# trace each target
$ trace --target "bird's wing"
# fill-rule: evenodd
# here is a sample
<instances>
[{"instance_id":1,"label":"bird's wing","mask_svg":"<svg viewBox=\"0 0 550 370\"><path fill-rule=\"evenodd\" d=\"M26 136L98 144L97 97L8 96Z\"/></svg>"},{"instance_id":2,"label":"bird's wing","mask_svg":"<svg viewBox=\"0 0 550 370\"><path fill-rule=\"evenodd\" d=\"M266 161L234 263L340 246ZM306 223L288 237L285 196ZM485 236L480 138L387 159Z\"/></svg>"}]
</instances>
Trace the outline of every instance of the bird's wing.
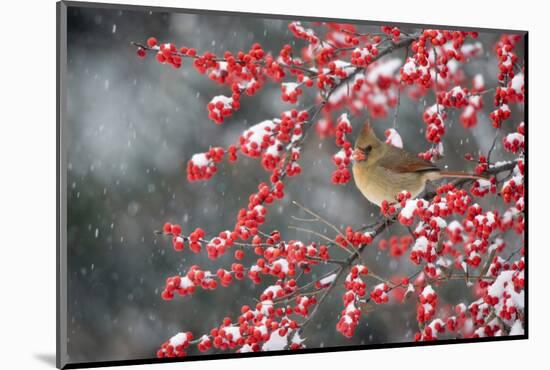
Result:
<instances>
[{"instance_id":1,"label":"bird's wing","mask_svg":"<svg viewBox=\"0 0 550 370\"><path fill-rule=\"evenodd\" d=\"M390 145L388 145L387 152L379 161L379 165L391 171L399 173L412 172L440 171L440 169L432 163L428 161L419 158L415 155L404 150Z\"/></svg>"}]
</instances>

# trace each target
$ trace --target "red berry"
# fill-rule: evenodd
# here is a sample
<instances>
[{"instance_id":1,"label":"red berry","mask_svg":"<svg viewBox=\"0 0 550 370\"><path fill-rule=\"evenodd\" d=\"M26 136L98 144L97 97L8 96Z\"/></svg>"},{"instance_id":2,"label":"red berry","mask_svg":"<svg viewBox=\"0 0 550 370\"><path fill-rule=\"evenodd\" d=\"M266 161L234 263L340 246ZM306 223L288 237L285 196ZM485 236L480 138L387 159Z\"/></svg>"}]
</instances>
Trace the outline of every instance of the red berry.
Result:
<instances>
[{"instance_id":1,"label":"red berry","mask_svg":"<svg viewBox=\"0 0 550 370\"><path fill-rule=\"evenodd\" d=\"M171 224L171 230L172 234L176 235L180 235L182 231L182 230L181 226L177 224L173 224L172 226Z\"/></svg>"},{"instance_id":2,"label":"red berry","mask_svg":"<svg viewBox=\"0 0 550 370\"><path fill-rule=\"evenodd\" d=\"M147 40L147 46L152 47L156 46L158 42L156 38L154 37L149 37Z\"/></svg>"},{"instance_id":3,"label":"red berry","mask_svg":"<svg viewBox=\"0 0 550 370\"><path fill-rule=\"evenodd\" d=\"M164 63L166 60L166 58L162 52L158 52L156 55L156 58L159 63Z\"/></svg>"},{"instance_id":4,"label":"red berry","mask_svg":"<svg viewBox=\"0 0 550 370\"><path fill-rule=\"evenodd\" d=\"M146 57L146 53L145 49L144 49L141 47L140 46L137 50L137 56L143 59L144 58Z\"/></svg>"},{"instance_id":5,"label":"red berry","mask_svg":"<svg viewBox=\"0 0 550 370\"><path fill-rule=\"evenodd\" d=\"M235 259L240 260L242 260L244 257L244 251L240 249L236 250L234 254L235 258Z\"/></svg>"}]
</instances>

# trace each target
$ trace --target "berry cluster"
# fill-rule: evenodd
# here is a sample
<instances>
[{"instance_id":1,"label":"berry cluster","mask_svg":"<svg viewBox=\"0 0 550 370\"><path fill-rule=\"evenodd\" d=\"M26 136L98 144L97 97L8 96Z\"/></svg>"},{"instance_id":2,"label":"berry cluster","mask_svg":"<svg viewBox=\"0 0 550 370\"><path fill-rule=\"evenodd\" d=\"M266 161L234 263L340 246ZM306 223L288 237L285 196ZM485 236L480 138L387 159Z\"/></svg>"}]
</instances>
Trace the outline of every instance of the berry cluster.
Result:
<instances>
[{"instance_id":1,"label":"berry cluster","mask_svg":"<svg viewBox=\"0 0 550 370\"><path fill-rule=\"evenodd\" d=\"M450 90L446 92L439 92L437 96L437 102L442 105L446 107L463 108L469 104L468 100L469 90L460 86L455 86Z\"/></svg>"},{"instance_id":2,"label":"berry cluster","mask_svg":"<svg viewBox=\"0 0 550 370\"><path fill-rule=\"evenodd\" d=\"M513 202L511 201L517 202L524 197L524 192L523 175L517 175L504 182L501 191L503 199L506 203Z\"/></svg>"},{"instance_id":3,"label":"berry cluster","mask_svg":"<svg viewBox=\"0 0 550 370\"><path fill-rule=\"evenodd\" d=\"M272 191L267 184L263 183L259 184L257 193L250 195L249 200L248 207L240 209L238 213L237 220L234 231L240 239L245 240L249 239L250 237L258 234L258 227L265 222L266 209L262 204L271 204L275 199L279 199L283 197L284 184L282 182L278 182Z\"/></svg>"},{"instance_id":4,"label":"berry cluster","mask_svg":"<svg viewBox=\"0 0 550 370\"><path fill-rule=\"evenodd\" d=\"M299 21L296 21L289 23L289 27L288 25L289 30L293 33L295 37L306 40L307 41L312 44L316 44L319 43L319 39L315 34L315 33L312 29L308 29L302 26L302 25Z\"/></svg>"},{"instance_id":5,"label":"berry cluster","mask_svg":"<svg viewBox=\"0 0 550 370\"><path fill-rule=\"evenodd\" d=\"M440 142L436 145L432 145L428 150L424 152L418 153L418 157L427 161L435 161L439 159L439 158L443 156L444 150L442 142Z\"/></svg>"},{"instance_id":6,"label":"berry cluster","mask_svg":"<svg viewBox=\"0 0 550 370\"><path fill-rule=\"evenodd\" d=\"M393 234L389 239L380 239L379 244L379 248L382 250L388 250L390 257L400 257L404 255L408 250L412 244L414 240L411 236L408 235L399 237Z\"/></svg>"},{"instance_id":7,"label":"berry cluster","mask_svg":"<svg viewBox=\"0 0 550 370\"><path fill-rule=\"evenodd\" d=\"M468 99L468 103L463 110L459 118L462 125L466 128L470 128L475 126L478 122L477 117L478 113L480 112L483 107L483 101L480 95L471 95Z\"/></svg>"},{"instance_id":8,"label":"berry cluster","mask_svg":"<svg viewBox=\"0 0 550 370\"><path fill-rule=\"evenodd\" d=\"M278 158L279 147L275 141L275 134L273 131L276 126L281 121L277 120L265 120L245 130L239 139L240 149L243 154L252 157L260 157L263 151L271 147L269 154L273 158L276 151Z\"/></svg>"},{"instance_id":9,"label":"berry cluster","mask_svg":"<svg viewBox=\"0 0 550 370\"><path fill-rule=\"evenodd\" d=\"M438 104L436 104L424 110L423 119L427 126L425 135L427 140L434 143L439 143L441 139L445 132L444 121L446 118L446 114L444 111L444 107Z\"/></svg>"},{"instance_id":10,"label":"berry cluster","mask_svg":"<svg viewBox=\"0 0 550 370\"><path fill-rule=\"evenodd\" d=\"M431 86L432 80L431 75L429 71L427 59L419 59L424 62L418 63L416 58L408 57L400 72L401 81L402 81L408 85L411 85L415 83L423 87L427 88Z\"/></svg>"},{"instance_id":11,"label":"berry cluster","mask_svg":"<svg viewBox=\"0 0 550 370\"><path fill-rule=\"evenodd\" d=\"M434 262L437 257L436 250L434 242L430 241L424 236L421 236L416 239L410 254L410 258L412 262L419 265L422 259L429 263Z\"/></svg>"},{"instance_id":12,"label":"berry cluster","mask_svg":"<svg viewBox=\"0 0 550 370\"><path fill-rule=\"evenodd\" d=\"M209 271L202 270L199 266L193 265L184 277L176 276L167 278L164 290L161 294L161 297L165 300L170 300L174 298L174 294L177 293L183 296L193 294L198 286L206 290L212 290L218 288L218 283L216 279L216 276Z\"/></svg>"},{"instance_id":13,"label":"berry cluster","mask_svg":"<svg viewBox=\"0 0 550 370\"><path fill-rule=\"evenodd\" d=\"M346 249L350 247L350 245L356 248L362 245L368 245L373 241L373 237L370 231L364 232L358 231L354 231L352 227L347 226L345 230L345 235L339 234L336 236L335 240L337 244Z\"/></svg>"},{"instance_id":14,"label":"berry cluster","mask_svg":"<svg viewBox=\"0 0 550 370\"><path fill-rule=\"evenodd\" d=\"M376 285L370 293L370 297L375 303L379 304L383 304L388 302L389 301L389 297L387 293L389 292L389 286L385 283L381 283L377 285Z\"/></svg>"},{"instance_id":15,"label":"berry cluster","mask_svg":"<svg viewBox=\"0 0 550 370\"><path fill-rule=\"evenodd\" d=\"M489 180L484 180L480 179L473 182L470 192L473 196L479 197L483 197L490 193L494 194L497 192L496 183L496 178L494 177Z\"/></svg>"},{"instance_id":16,"label":"berry cluster","mask_svg":"<svg viewBox=\"0 0 550 370\"><path fill-rule=\"evenodd\" d=\"M525 136L524 138L525 130L525 126L523 121L518 125L517 132L506 135L503 140L503 145L506 150L513 153L517 153L525 150Z\"/></svg>"},{"instance_id":17,"label":"berry cluster","mask_svg":"<svg viewBox=\"0 0 550 370\"><path fill-rule=\"evenodd\" d=\"M217 171L216 163L221 162L224 154L224 149L220 147L211 148L207 153L200 153L194 154L188 162L187 167L187 176L189 181L193 181L206 180L210 179Z\"/></svg>"},{"instance_id":18,"label":"berry cluster","mask_svg":"<svg viewBox=\"0 0 550 370\"><path fill-rule=\"evenodd\" d=\"M498 128L502 127L501 126L503 121L504 121L510 117L511 111L508 105L507 104L503 104L498 107L498 108L491 112L489 116L492 122L493 127Z\"/></svg>"},{"instance_id":19,"label":"berry cluster","mask_svg":"<svg viewBox=\"0 0 550 370\"><path fill-rule=\"evenodd\" d=\"M408 192L404 197L402 192L397 196L402 198L398 200L402 208L398 216L398 220L401 224L409 226L412 225L415 216L422 216L427 208L429 203L422 199L410 199L410 195Z\"/></svg>"},{"instance_id":20,"label":"berry cluster","mask_svg":"<svg viewBox=\"0 0 550 370\"><path fill-rule=\"evenodd\" d=\"M215 259L224 254L228 248L232 246L234 242L237 238L237 233L233 232L226 231L222 231L218 236L213 238L208 242L206 246L206 250L210 259Z\"/></svg>"},{"instance_id":21,"label":"berry cluster","mask_svg":"<svg viewBox=\"0 0 550 370\"><path fill-rule=\"evenodd\" d=\"M518 317L518 309L523 309L524 301L523 297L524 283L524 262L522 258L518 262L511 265L510 269L501 271L496 279L487 289L486 294L483 299L484 303L488 304L494 308L496 314L503 320L508 322L515 321Z\"/></svg>"},{"instance_id":22,"label":"berry cluster","mask_svg":"<svg viewBox=\"0 0 550 370\"><path fill-rule=\"evenodd\" d=\"M336 184L344 184L348 182L351 177L349 169L352 154L351 143L347 140L346 135L352 133L352 126L346 113L343 113L338 119L336 127L336 145L341 148L332 158L333 162L337 167L335 171L332 174L332 182Z\"/></svg>"},{"instance_id":23,"label":"berry cluster","mask_svg":"<svg viewBox=\"0 0 550 370\"><path fill-rule=\"evenodd\" d=\"M424 326L422 332L416 332L414 340L417 341L427 341L436 340L439 334L444 333L446 324L443 320L438 318L433 320L428 324Z\"/></svg>"},{"instance_id":24,"label":"berry cluster","mask_svg":"<svg viewBox=\"0 0 550 370\"><path fill-rule=\"evenodd\" d=\"M352 64L359 67L363 67L369 65L372 61L373 57L378 56L379 50L374 44L367 43L364 47L360 47L356 48L352 51L350 60Z\"/></svg>"},{"instance_id":25,"label":"berry cluster","mask_svg":"<svg viewBox=\"0 0 550 370\"><path fill-rule=\"evenodd\" d=\"M517 64L518 57L514 50L515 45L522 37L518 35L502 35L499 41L495 46L495 53L498 58L498 65L500 73L499 72L498 79L503 82L506 78L514 78L514 66L516 62Z\"/></svg>"},{"instance_id":26,"label":"berry cluster","mask_svg":"<svg viewBox=\"0 0 550 370\"><path fill-rule=\"evenodd\" d=\"M184 357L187 355L185 351L189 346L191 340L193 340L193 336L191 332L182 333L182 332L175 335L166 342L162 344L161 348L157 351L157 358L163 358Z\"/></svg>"},{"instance_id":27,"label":"berry cluster","mask_svg":"<svg viewBox=\"0 0 550 370\"><path fill-rule=\"evenodd\" d=\"M239 140L241 153L251 157L262 157L262 164L265 169L273 172L274 177L278 173L280 164L282 163L285 147L290 160L284 169L286 175L291 176L297 175L301 172L301 168L297 162L300 157L300 151L298 145L298 141L302 137L303 127L309 118L309 113L306 111L298 111L293 109L282 113L280 119L266 120L259 123L244 131Z\"/></svg>"},{"instance_id":28,"label":"berry cluster","mask_svg":"<svg viewBox=\"0 0 550 370\"><path fill-rule=\"evenodd\" d=\"M430 285L426 285L423 289L418 298L420 303L417 306L417 313L416 318L419 323L424 323L432 319L436 312L437 303L438 297L436 293Z\"/></svg>"},{"instance_id":29,"label":"berry cluster","mask_svg":"<svg viewBox=\"0 0 550 370\"><path fill-rule=\"evenodd\" d=\"M381 214L385 217L390 217L396 213L397 209L394 203L391 203L387 200L383 200L380 206L380 210Z\"/></svg>"},{"instance_id":30,"label":"berry cluster","mask_svg":"<svg viewBox=\"0 0 550 370\"><path fill-rule=\"evenodd\" d=\"M382 26L381 29L381 31L390 37L391 37L392 41L395 42L399 41L400 35L401 37L401 32L399 28L395 27L387 26Z\"/></svg>"},{"instance_id":31,"label":"berry cluster","mask_svg":"<svg viewBox=\"0 0 550 370\"><path fill-rule=\"evenodd\" d=\"M224 119L232 114L234 109L238 109L239 105L239 101L231 97L221 95L213 97L207 106L209 113L209 118L213 120L215 123L219 124L223 123Z\"/></svg>"},{"instance_id":32,"label":"berry cluster","mask_svg":"<svg viewBox=\"0 0 550 370\"><path fill-rule=\"evenodd\" d=\"M480 48L475 44L464 44L466 37L476 38L478 33L455 31L427 29L423 31L419 38L412 43L411 48L413 56L407 59L401 70L401 80L409 85L416 84L420 90L420 95L426 89L431 87L434 81L429 70L432 66L438 75L441 87L445 87L448 82L451 81L455 73L449 66L450 62L462 62L468 57L476 55ZM431 58L429 54L437 55L437 60ZM433 46L432 53L430 52L429 44Z\"/></svg>"},{"instance_id":33,"label":"berry cluster","mask_svg":"<svg viewBox=\"0 0 550 370\"><path fill-rule=\"evenodd\" d=\"M188 242L190 250L195 253L199 253L201 249L201 243L203 236L204 238L205 232L201 228L197 228L191 233L188 236L182 235L182 227L177 224L165 223L163 227L163 233L166 235L172 235L172 240L173 248L177 251L183 250L185 246L184 242Z\"/></svg>"},{"instance_id":34,"label":"berry cluster","mask_svg":"<svg viewBox=\"0 0 550 370\"><path fill-rule=\"evenodd\" d=\"M366 285L361 276L366 276L368 273L368 268L363 265L354 265L351 269L345 280L345 287L346 291L343 297L344 305L345 307L335 328L343 335L349 338L353 336L361 314L361 310L357 307L359 300L365 296L366 292Z\"/></svg>"},{"instance_id":35,"label":"berry cluster","mask_svg":"<svg viewBox=\"0 0 550 370\"><path fill-rule=\"evenodd\" d=\"M297 101L298 97L302 94L302 90L297 83L289 82L285 83L282 83L281 86L282 95L282 99L284 102L288 102L293 104L297 103Z\"/></svg>"}]
</instances>

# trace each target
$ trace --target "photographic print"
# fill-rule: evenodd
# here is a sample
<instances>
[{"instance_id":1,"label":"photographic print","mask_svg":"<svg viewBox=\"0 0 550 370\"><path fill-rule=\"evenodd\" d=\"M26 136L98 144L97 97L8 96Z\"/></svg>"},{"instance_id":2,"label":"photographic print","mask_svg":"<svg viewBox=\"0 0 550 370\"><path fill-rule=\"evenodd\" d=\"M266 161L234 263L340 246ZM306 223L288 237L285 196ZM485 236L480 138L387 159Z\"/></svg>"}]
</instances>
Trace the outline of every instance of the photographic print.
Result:
<instances>
[{"instance_id":1,"label":"photographic print","mask_svg":"<svg viewBox=\"0 0 550 370\"><path fill-rule=\"evenodd\" d=\"M58 367L175 361L527 338L526 275L527 32L399 23L365 21L69 2L58 3L58 154L59 158L58 271Z\"/></svg>"}]
</instances>

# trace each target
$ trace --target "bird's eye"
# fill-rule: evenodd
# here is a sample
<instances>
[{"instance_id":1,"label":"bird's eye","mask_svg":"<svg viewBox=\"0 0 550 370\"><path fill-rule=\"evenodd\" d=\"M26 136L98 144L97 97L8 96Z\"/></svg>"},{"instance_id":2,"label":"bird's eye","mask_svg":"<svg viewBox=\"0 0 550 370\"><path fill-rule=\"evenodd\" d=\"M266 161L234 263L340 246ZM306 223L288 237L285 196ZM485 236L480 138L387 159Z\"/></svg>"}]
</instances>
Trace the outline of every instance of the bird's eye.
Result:
<instances>
[{"instance_id":1,"label":"bird's eye","mask_svg":"<svg viewBox=\"0 0 550 370\"><path fill-rule=\"evenodd\" d=\"M369 145L367 146L362 150L366 153L364 154L368 154L372 149L372 147L373 146Z\"/></svg>"}]
</instances>

